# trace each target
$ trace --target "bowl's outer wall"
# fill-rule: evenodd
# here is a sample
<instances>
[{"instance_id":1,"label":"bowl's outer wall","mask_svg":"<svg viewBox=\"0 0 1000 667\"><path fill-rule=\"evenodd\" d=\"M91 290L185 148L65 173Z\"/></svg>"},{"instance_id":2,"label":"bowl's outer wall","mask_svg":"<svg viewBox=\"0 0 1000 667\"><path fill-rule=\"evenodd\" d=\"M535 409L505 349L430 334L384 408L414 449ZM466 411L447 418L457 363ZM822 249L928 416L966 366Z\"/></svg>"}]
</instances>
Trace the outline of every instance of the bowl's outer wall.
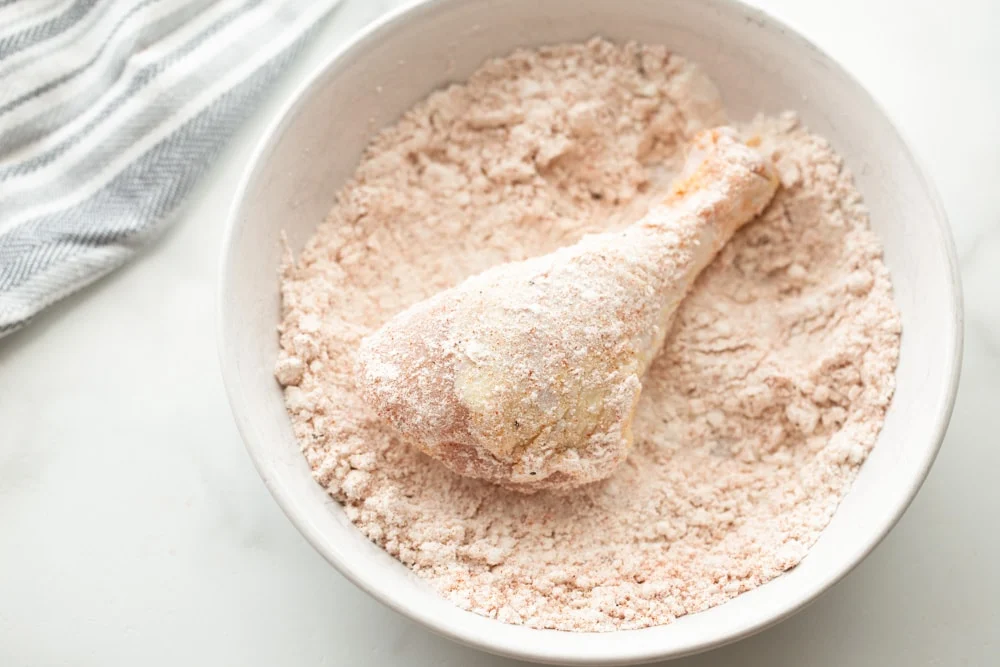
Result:
<instances>
[{"instance_id":1,"label":"bowl's outer wall","mask_svg":"<svg viewBox=\"0 0 1000 667\"><path fill-rule=\"evenodd\" d=\"M597 664L633 662L682 655L740 638L787 616L817 596L864 557L902 514L928 471L944 433L956 387L961 344L961 305L953 246L941 206L891 122L866 93L831 60L794 33L760 13L726 0L693 3L681 0L507 0L437 0L388 18L359 38L312 79L263 140L235 202L224 256L220 294L220 344L224 374L237 421L262 477L286 512L316 548L354 582L396 609L455 639L495 652L534 660ZM794 108L811 129L829 138L851 169L871 211L873 227L883 243L904 327L896 395L877 446L828 528L800 566L776 580L729 603L660 628L605 634L569 634L507 625L464 612L444 601L400 564L365 539L314 481L296 444L272 370L277 351L276 327L280 311L277 274L283 230L293 250L299 251L332 204L336 191L352 174L371 135L436 88L464 79L487 57L503 55L517 47L584 40L596 34L615 40L661 43L701 64L717 83L735 120Z\"/></svg>"}]
</instances>

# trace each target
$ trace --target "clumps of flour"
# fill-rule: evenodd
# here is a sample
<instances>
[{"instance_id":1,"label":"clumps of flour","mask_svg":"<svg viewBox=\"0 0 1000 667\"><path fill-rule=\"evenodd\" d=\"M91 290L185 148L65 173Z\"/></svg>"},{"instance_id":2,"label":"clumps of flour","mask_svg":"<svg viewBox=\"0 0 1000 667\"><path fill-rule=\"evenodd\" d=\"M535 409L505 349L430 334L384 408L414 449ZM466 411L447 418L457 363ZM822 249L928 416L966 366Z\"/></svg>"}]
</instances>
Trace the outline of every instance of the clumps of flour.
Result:
<instances>
[{"instance_id":1,"label":"clumps of flour","mask_svg":"<svg viewBox=\"0 0 1000 667\"><path fill-rule=\"evenodd\" d=\"M637 217L681 162L683 145L697 130L726 122L715 86L695 67L662 47L594 41L514 53L486 64L466 83L437 92L376 137L333 209L295 263L289 256L282 273L281 351L276 368L297 437L318 481L339 501L358 528L461 607L508 622L580 632L650 627L721 603L796 566L825 527L876 439L891 397L901 331L887 271L852 177L826 141L807 132L791 114L751 122L744 133L776 161L784 186L760 219L743 229L704 273L681 307L662 353L647 374L635 425L635 450L611 478L564 495L523 495L457 476L400 440L360 399L351 374L359 341L400 310L497 263L534 256L573 242L586 232L622 226Z\"/></svg>"}]
</instances>

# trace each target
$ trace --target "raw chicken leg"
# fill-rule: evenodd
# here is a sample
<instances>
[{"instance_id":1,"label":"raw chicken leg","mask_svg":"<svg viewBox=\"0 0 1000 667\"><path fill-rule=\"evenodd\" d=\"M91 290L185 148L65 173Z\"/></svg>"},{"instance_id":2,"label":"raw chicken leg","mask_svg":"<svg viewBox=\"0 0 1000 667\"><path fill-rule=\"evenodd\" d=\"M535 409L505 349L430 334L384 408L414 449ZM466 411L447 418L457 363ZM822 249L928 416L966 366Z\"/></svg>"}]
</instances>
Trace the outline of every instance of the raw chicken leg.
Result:
<instances>
[{"instance_id":1,"label":"raw chicken leg","mask_svg":"<svg viewBox=\"0 0 1000 667\"><path fill-rule=\"evenodd\" d=\"M458 473L526 492L547 488L566 489L607 477L626 457L632 441L631 423L641 389L640 379L664 342L672 315L698 275L738 228L755 217L773 197L778 183L772 163L739 141L728 127L702 132L693 141L684 171L664 200L624 231L587 236L574 245L534 259L497 266L404 311L362 342L358 366L359 385L367 402L408 439Z\"/></svg>"}]
</instances>

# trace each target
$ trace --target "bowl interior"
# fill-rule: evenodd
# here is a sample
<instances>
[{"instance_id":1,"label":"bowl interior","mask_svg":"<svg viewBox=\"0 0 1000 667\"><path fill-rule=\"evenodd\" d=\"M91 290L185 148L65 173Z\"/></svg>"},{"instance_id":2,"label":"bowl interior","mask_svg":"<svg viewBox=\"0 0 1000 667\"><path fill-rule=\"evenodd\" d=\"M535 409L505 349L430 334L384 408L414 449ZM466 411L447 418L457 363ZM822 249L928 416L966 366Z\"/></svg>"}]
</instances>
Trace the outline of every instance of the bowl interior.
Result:
<instances>
[{"instance_id":1,"label":"bowl interior","mask_svg":"<svg viewBox=\"0 0 1000 667\"><path fill-rule=\"evenodd\" d=\"M956 388L961 336L961 307L951 238L940 204L889 120L868 95L831 60L793 32L759 12L727 0L694 3L683 0L507 0L435 0L381 21L331 61L302 89L260 145L234 206L222 266L220 344L224 375L237 421L262 477L285 511L316 548L349 578L392 607L455 639L495 652L536 660L602 664L677 656L743 637L794 612L842 576L872 549L906 508L930 467L944 432ZM904 327L895 398L877 445L828 528L801 564L785 575L726 604L662 627L605 634L572 634L505 625L455 608L353 528L340 508L313 480L296 444L272 370L277 351L279 234L284 229L294 250L300 249L327 211L339 186L351 175L370 136L438 86L467 77L485 58L505 54L517 47L586 39L595 36L663 44L699 63L718 84L733 117L746 120L755 113L797 109L807 126L827 137L849 164L871 211L873 227L883 243Z\"/></svg>"}]
</instances>

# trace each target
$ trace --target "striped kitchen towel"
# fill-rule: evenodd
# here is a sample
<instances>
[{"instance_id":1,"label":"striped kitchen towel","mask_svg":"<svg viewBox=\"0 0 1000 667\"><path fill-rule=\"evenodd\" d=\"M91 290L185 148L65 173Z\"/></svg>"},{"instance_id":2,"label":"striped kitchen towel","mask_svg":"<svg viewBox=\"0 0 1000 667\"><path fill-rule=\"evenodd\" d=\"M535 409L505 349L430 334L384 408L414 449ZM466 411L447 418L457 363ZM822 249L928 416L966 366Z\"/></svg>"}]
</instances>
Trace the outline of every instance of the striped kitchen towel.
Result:
<instances>
[{"instance_id":1,"label":"striped kitchen towel","mask_svg":"<svg viewBox=\"0 0 1000 667\"><path fill-rule=\"evenodd\" d=\"M317 24L339 0L0 0L0 337L21 327L43 308L118 267L158 233L224 143Z\"/></svg>"}]
</instances>

